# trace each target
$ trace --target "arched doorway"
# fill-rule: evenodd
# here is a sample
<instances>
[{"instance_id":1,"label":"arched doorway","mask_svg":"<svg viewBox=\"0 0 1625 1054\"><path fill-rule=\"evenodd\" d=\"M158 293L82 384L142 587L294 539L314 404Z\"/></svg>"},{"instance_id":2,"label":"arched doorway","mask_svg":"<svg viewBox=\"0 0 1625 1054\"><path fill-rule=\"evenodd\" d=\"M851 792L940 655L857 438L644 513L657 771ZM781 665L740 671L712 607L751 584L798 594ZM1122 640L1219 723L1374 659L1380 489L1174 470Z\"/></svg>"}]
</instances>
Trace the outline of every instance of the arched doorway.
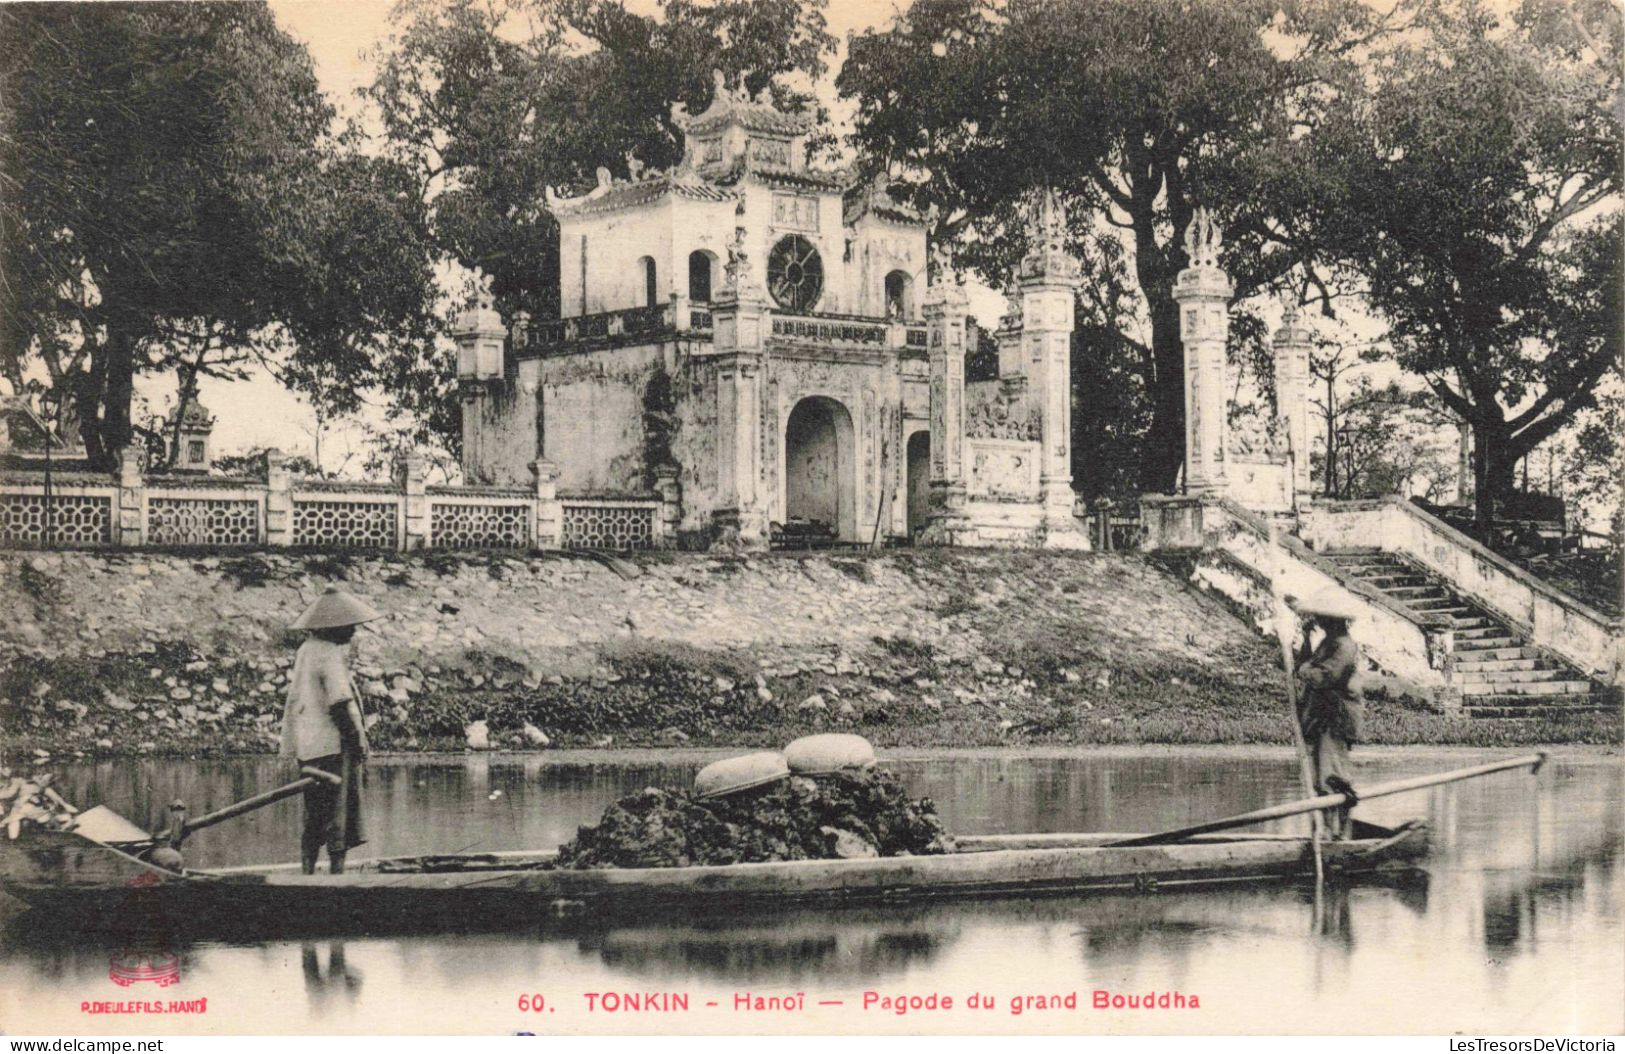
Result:
<instances>
[{"instance_id":1,"label":"arched doorway","mask_svg":"<svg viewBox=\"0 0 1625 1054\"><path fill-rule=\"evenodd\" d=\"M826 524L841 540L856 541L855 465L852 418L844 405L827 397L810 397L797 402L786 423L785 452L786 519Z\"/></svg>"},{"instance_id":2,"label":"arched doorway","mask_svg":"<svg viewBox=\"0 0 1625 1054\"><path fill-rule=\"evenodd\" d=\"M916 538L925 525L929 516L930 455L930 431L921 430L910 434L907 445L907 531L910 538Z\"/></svg>"}]
</instances>

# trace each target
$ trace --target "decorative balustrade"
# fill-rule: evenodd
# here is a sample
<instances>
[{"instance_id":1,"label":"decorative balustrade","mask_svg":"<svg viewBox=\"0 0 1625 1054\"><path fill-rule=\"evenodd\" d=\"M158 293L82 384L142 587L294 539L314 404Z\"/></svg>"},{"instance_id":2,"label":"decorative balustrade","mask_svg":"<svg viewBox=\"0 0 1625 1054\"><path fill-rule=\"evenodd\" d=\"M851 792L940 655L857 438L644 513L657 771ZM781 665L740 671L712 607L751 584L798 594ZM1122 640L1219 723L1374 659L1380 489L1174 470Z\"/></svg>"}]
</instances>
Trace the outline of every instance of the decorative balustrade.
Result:
<instances>
[{"instance_id":1,"label":"decorative balustrade","mask_svg":"<svg viewBox=\"0 0 1625 1054\"><path fill-rule=\"evenodd\" d=\"M713 305L693 303L679 296L670 303L531 323L514 330L514 346L517 353L532 356L584 347L657 341L687 334L707 339L717 324ZM926 325L859 316L832 314L793 315L775 312L772 317L772 336L778 340L880 350L899 350L906 355L923 356L929 343Z\"/></svg>"},{"instance_id":2,"label":"decorative balustrade","mask_svg":"<svg viewBox=\"0 0 1625 1054\"><path fill-rule=\"evenodd\" d=\"M638 550L656 548L659 537L661 501L586 500L577 499L562 501L562 545L568 549Z\"/></svg>"},{"instance_id":3,"label":"decorative balustrade","mask_svg":"<svg viewBox=\"0 0 1625 1054\"><path fill-rule=\"evenodd\" d=\"M811 342L826 345L881 349L888 347L891 327L884 321L868 321L852 317L787 315L775 313L772 318L772 337L781 340Z\"/></svg>"},{"instance_id":4,"label":"decorative balustrade","mask_svg":"<svg viewBox=\"0 0 1625 1054\"><path fill-rule=\"evenodd\" d=\"M113 541L116 489L108 487L53 487L48 500L42 485L5 487L0 493L0 546L63 547L107 546Z\"/></svg>"},{"instance_id":5,"label":"decorative balustrade","mask_svg":"<svg viewBox=\"0 0 1625 1054\"><path fill-rule=\"evenodd\" d=\"M576 495L564 500L556 492L556 467L538 461L535 484L526 488L481 486L426 486L421 461L406 458L390 483L291 479L280 454L272 452L259 479L210 476L144 476L134 459L125 459L117 476L79 473L54 482L48 492L39 473L0 474L0 546L64 548L122 546L211 547L294 546L324 548L398 549L441 548L518 549L542 548L647 549L673 544L680 515L680 490L670 487L657 498Z\"/></svg>"}]
</instances>

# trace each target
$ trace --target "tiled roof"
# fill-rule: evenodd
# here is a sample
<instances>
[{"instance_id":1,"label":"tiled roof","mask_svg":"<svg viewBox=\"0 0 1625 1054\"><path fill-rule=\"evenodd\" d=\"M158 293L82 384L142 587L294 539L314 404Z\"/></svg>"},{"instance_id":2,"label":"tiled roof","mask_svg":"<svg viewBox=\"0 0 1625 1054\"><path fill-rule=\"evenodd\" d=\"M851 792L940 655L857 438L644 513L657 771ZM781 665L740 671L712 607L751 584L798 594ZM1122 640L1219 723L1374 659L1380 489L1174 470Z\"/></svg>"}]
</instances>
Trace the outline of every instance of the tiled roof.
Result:
<instances>
[{"instance_id":1,"label":"tiled roof","mask_svg":"<svg viewBox=\"0 0 1625 1054\"><path fill-rule=\"evenodd\" d=\"M635 181L618 183L603 193L562 203L555 208L556 214L563 216L596 214L641 206L655 201L669 193L694 200L721 201L733 200L736 196L732 190L696 179L675 179L668 173Z\"/></svg>"},{"instance_id":2,"label":"tiled roof","mask_svg":"<svg viewBox=\"0 0 1625 1054\"><path fill-rule=\"evenodd\" d=\"M764 104L733 102L723 107L714 106L701 116L692 119L685 131L689 136L702 136L720 129L735 121L748 131L773 135L792 136L805 134L811 130L813 122L811 117L803 114L788 114Z\"/></svg>"}]
</instances>

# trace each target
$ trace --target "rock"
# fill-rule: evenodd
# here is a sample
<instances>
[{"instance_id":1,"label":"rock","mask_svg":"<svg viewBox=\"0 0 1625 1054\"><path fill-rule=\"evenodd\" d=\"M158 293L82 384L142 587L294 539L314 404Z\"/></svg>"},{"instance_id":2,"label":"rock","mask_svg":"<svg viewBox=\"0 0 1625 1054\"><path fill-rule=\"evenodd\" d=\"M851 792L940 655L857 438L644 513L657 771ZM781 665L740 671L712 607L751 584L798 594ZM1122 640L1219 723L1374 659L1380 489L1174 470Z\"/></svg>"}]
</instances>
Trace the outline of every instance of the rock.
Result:
<instances>
[{"instance_id":1,"label":"rock","mask_svg":"<svg viewBox=\"0 0 1625 1054\"><path fill-rule=\"evenodd\" d=\"M488 724L485 720L476 720L464 726L465 742L469 748L477 750L486 750L491 748Z\"/></svg>"},{"instance_id":2,"label":"rock","mask_svg":"<svg viewBox=\"0 0 1625 1054\"><path fill-rule=\"evenodd\" d=\"M200 659L187 663L183 666L184 671L190 673L201 672L207 669L209 665L207 661Z\"/></svg>"},{"instance_id":3,"label":"rock","mask_svg":"<svg viewBox=\"0 0 1625 1054\"><path fill-rule=\"evenodd\" d=\"M381 718L381 715L374 713L365 715L363 719L364 730L371 731Z\"/></svg>"},{"instance_id":4,"label":"rock","mask_svg":"<svg viewBox=\"0 0 1625 1054\"><path fill-rule=\"evenodd\" d=\"M809 712L821 712L827 710L827 705L824 699L821 695L814 693L801 701L796 708L800 711Z\"/></svg>"},{"instance_id":5,"label":"rock","mask_svg":"<svg viewBox=\"0 0 1625 1054\"><path fill-rule=\"evenodd\" d=\"M172 700L181 701L192 699L192 693L190 689L178 686L170 689L169 696Z\"/></svg>"},{"instance_id":6,"label":"rock","mask_svg":"<svg viewBox=\"0 0 1625 1054\"><path fill-rule=\"evenodd\" d=\"M728 678L720 676L714 678L713 685L718 692L725 693L733 691L735 687L735 682Z\"/></svg>"},{"instance_id":7,"label":"rock","mask_svg":"<svg viewBox=\"0 0 1625 1054\"><path fill-rule=\"evenodd\" d=\"M873 858L879 856L879 850L873 843L852 831L825 826L820 831L830 839L831 851L834 857L844 859Z\"/></svg>"},{"instance_id":8,"label":"rock","mask_svg":"<svg viewBox=\"0 0 1625 1054\"><path fill-rule=\"evenodd\" d=\"M942 712L943 707L941 701L933 697L927 696L921 698L920 702L923 707L937 713Z\"/></svg>"},{"instance_id":9,"label":"rock","mask_svg":"<svg viewBox=\"0 0 1625 1054\"><path fill-rule=\"evenodd\" d=\"M51 692L52 686L47 682L41 681L35 685L32 691L32 694L36 699L43 698Z\"/></svg>"},{"instance_id":10,"label":"rock","mask_svg":"<svg viewBox=\"0 0 1625 1054\"><path fill-rule=\"evenodd\" d=\"M410 699L410 694L404 689L398 687L389 690L386 694L391 701L397 704L406 704Z\"/></svg>"},{"instance_id":11,"label":"rock","mask_svg":"<svg viewBox=\"0 0 1625 1054\"><path fill-rule=\"evenodd\" d=\"M873 690L870 694L875 703L884 704L896 703L896 696L888 689L881 688Z\"/></svg>"},{"instance_id":12,"label":"rock","mask_svg":"<svg viewBox=\"0 0 1625 1054\"><path fill-rule=\"evenodd\" d=\"M854 720L857 716L858 712L855 706L849 701L841 703L836 711L836 715L843 720Z\"/></svg>"},{"instance_id":13,"label":"rock","mask_svg":"<svg viewBox=\"0 0 1625 1054\"><path fill-rule=\"evenodd\" d=\"M677 744L686 743L690 737L686 733L679 729L674 727L668 727L659 734L661 739L665 742Z\"/></svg>"},{"instance_id":14,"label":"rock","mask_svg":"<svg viewBox=\"0 0 1625 1054\"><path fill-rule=\"evenodd\" d=\"M605 735L594 738L591 742L591 746L598 749L602 749L610 747L614 742L614 736L610 735Z\"/></svg>"},{"instance_id":15,"label":"rock","mask_svg":"<svg viewBox=\"0 0 1625 1054\"><path fill-rule=\"evenodd\" d=\"M757 698L764 703L771 703L774 698L773 692L764 686L759 686L756 690Z\"/></svg>"},{"instance_id":16,"label":"rock","mask_svg":"<svg viewBox=\"0 0 1625 1054\"><path fill-rule=\"evenodd\" d=\"M106 738L97 739L95 744L98 749L107 750L111 750L113 746L113 740Z\"/></svg>"},{"instance_id":17,"label":"rock","mask_svg":"<svg viewBox=\"0 0 1625 1054\"><path fill-rule=\"evenodd\" d=\"M216 678L212 680L210 687L216 694L226 694L230 689L229 683L224 679L220 678Z\"/></svg>"},{"instance_id":18,"label":"rock","mask_svg":"<svg viewBox=\"0 0 1625 1054\"><path fill-rule=\"evenodd\" d=\"M136 709L135 704L108 689L103 689L102 704L109 708L120 711L128 711Z\"/></svg>"},{"instance_id":19,"label":"rock","mask_svg":"<svg viewBox=\"0 0 1625 1054\"><path fill-rule=\"evenodd\" d=\"M521 733L526 743L536 747L545 747L551 745L551 740L546 734L527 721L522 728Z\"/></svg>"}]
</instances>

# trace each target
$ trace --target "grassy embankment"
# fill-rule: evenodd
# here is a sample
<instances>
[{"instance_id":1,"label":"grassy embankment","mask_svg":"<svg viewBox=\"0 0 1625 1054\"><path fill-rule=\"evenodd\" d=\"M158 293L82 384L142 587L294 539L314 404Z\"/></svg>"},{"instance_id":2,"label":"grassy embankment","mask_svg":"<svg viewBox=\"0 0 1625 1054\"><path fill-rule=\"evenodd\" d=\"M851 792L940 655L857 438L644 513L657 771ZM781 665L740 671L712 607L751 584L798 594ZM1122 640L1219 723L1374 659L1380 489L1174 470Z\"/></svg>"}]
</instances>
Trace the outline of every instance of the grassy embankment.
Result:
<instances>
[{"instance_id":1,"label":"grassy embankment","mask_svg":"<svg viewBox=\"0 0 1625 1054\"><path fill-rule=\"evenodd\" d=\"M1254 635L1215 599L1192 592L1171 568L1135 555L922 551L823 556L647 554L626 573L572 555L66 554L0 556L0 594L18 616L0 636L0 747L9 757L256 753L272 750L293 643L280 629L327 580L345 581L389 616L358 637L356 668L373 715L372 742L382 750L462 749L468 723L484 720L493 746L777 745L802 731L857 730L883 746L1289 743L1279 651ZM1619 714L1474 722L1438 712L1419 700L1379 695L1369 703L1368 742L1481 746L1619 742Z\"/></svg>"}]
</instances>

